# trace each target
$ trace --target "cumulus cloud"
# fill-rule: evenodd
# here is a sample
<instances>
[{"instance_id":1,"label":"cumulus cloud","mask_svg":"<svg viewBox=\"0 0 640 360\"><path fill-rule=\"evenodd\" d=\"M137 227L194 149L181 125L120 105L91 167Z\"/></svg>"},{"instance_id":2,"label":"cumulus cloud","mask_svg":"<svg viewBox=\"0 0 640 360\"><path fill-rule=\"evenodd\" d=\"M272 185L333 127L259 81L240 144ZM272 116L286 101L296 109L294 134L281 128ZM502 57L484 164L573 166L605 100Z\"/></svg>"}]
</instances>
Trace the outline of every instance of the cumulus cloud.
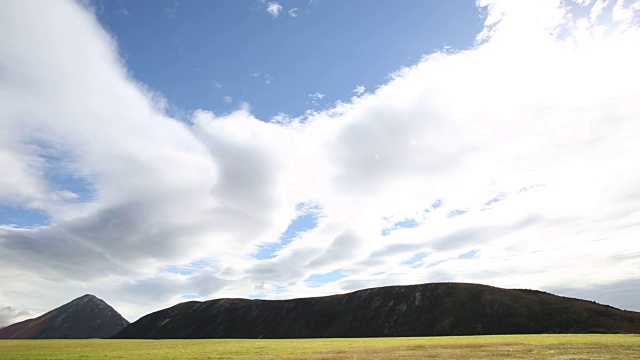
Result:
<instances>
[{"instance_id":1,"label":"cumulus cloud","mask_svg":"<svg viewBox=\"0 0 640 360\"><path fill-rule=\"evenodd\" d=\"M283 7L277 2L269 2L267 5L266 12L270 14L273 18L276 18L280 14L283 9Z\"/></svg>"},{"instance_id":2,"label":"cumulus cloud","mask_svg":"<svg viewBox=\"0 0 640 360\"><path fill-rule=\"evenodd\" d=\"M418 63L400 70L378 90L297 119L281 114L269 122L254 117L246 104L224 116L204 109L194 112L188 124L168 117L152 91L130 78L113 40L90 13L74 2L45 2L35 7L22 1L0 2L0 132L0 203L46 213L50 223L36 228L0 226L0 278L6 291L0 292L0 310L37 313L69 301L71 296L95 292L132 320L148 312L181 300L183 295L209 297L262 295L271 298L328 294L370 286L441 281L469 281L509 287L548 289L632 308L633 291L624 290L640 280L637 240L640 196L639 93L637 6L620 1L607 3L603 8L559 1L523 2L481 0L487 14L486 25L472 49L429 54ZM316 226L283 245L271 260L256 259L260 246L277 242L296 216L299 203L317 203L323 210ZM79 192L55 180L60 172L81 180L91 191L91 197L53 195ZM346 277L322 286L308 287L305 278L339 269ZM414 221L409 229L393 225L408 219ZM416 254L422 254L416 262L407 264Z\"/></svg>"}]
</instances>

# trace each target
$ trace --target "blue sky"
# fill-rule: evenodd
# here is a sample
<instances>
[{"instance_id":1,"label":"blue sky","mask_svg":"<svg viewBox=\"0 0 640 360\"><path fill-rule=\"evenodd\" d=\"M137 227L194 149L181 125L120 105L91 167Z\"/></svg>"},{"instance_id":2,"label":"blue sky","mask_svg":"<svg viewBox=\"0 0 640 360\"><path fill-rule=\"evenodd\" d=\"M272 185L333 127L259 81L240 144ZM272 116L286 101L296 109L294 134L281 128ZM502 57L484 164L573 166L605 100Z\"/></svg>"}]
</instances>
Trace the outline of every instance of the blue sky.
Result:
<instances>
[{"instance_id":1,"label":"blue sky","mask_svg":"<svg viewBox=\"0 0 640 360\"><path fill-rule=\"evenodd\" d=\"M404 66L412 65L425 54L449 46L458 50L472 46L483 23L483 17L473 1L431 2L408 0L398 4L386 1L289 1L275 2L283 8L276 17L266 11L270 2L250 1L178 1L138 2L97 1L96 6L99 20L117 39L119 48L130 72L138 80L163 94L176 114L206 108L217 113L225 113L235 109L242 101L251 104L252 113L261 119L267 120L281 112L296 118L308 110L319 110L330 106L336 101L349 99L358 85L371 90L387 81L387 75ZM324 95L320 100L308 95L317 93ZM295 8L295 18L288 13Z\"/></svg>"},{"instance_id":2,"label":"blue sky","mask_svg":"<svg viewBox=\"0 0 640 360\"><path fill-rule=\"evenodd\" d=\"M0 2L0 252L0 326L42 313L83 294L92 293L108 301L130 320L181 301L231 297L278 299L336 294L370 287L448 281L471 282L509 288L528 288L581 297L631 310L639 310L640 248L637 242L640 192L639 98L640 12L637 2L589 0L512 1L508 0L450 1L146 1L73 0L49 2L7 0Z\"/></svg>"},{"instance_id":3,"label":"blue sky","mask_svg":"<svg viewBox=\"0 0 640 360\"><path fill-rule=\"evenodd\" d=\"M321 214L321 209L308 204L298 204L296 208L298 212L297 216L293 219L286 229L277 240L276 242L267 245L261 246L255 257L257 259L262 260L276 257L278 250L285 247L298 237L302 235L304 232L312 230L317 227L319 219L318 219Z\"/></svg>"}]
</instances>

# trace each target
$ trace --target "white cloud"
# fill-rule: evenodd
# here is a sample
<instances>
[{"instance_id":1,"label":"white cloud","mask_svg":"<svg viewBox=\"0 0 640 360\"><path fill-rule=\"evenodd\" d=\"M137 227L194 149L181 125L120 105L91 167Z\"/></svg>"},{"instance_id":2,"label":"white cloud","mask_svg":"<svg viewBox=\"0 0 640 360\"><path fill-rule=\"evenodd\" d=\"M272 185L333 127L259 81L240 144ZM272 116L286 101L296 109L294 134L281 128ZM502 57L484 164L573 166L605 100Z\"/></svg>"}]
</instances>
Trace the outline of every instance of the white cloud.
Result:
<instances>
[{"instance_id":1,"label":"white cloud","mask_svg":"<svg viewBox=\"0 0 640 360\"><path fill-rule=\"evenodd\" d=\"M299 10L297 8L293 8L289 10L288 13L291 17L298 17L297 11Z\"/></svg>"},{"instance_id":2,"label":"white cloud","mask_svg":"<svg viewBox=\"0 0 640 360\"><path fill-rule=\"evenodd\" d=\"M318 101L324 98L326 95L322 93L318 92L315 93L309 94L308 93L308 97L312 100L307 104L315 105L315 106L319 105Z\"/></svg>"},{"instance_id":3,"label":"white cloud","mask_svg":"<svg viewBox=\"0 0 640 360\"><path fill-rule=\"evenodd\" d=\"M254 72L250 74L251 77L258 78L262 76L263 79L265 84L270 85L275 78L273 75L266 73L268 74L262 74L259 72Z\"/></svg>"},{"instance_id":4,"label":"white cloud","mask_svg":"<svg viewBox=\"0 0 640 360\"><path fill-rule=\"evenodd\" d=\"M361 85L358 85L353 91L357 97L363 94L366 90L365 86Z\"/></svg>"},{"instance_id":5,"label":"white cloud","mask_svg":"<svg viewBox=\"0 0 640 360\"><path fill-rule=\"evenodd\" d=\"M230 96L224 96L223 99L224 102L228 104L229 103L233 102L233 98Z\"/></svg>"},{"instance_id":6,"label":"white cloud","mask_svg":"<svg viewBox=\"0 0 640 360\"><path fill-rule=\"evenodd\" d=\"M283 9L283 7L277 2L269 2L267 5L266 12L267 12L274 18L276 18L280 14Z\"/></svg>"},{"instance_id":7,"label":"white cloud","mask_svg":"<svg viewBox=\"0 0 640 360\"><path fill-rule=\"evenodd\" d=\"M630 25L627 14L606 24L566 14L572 9L559 2L482 1L488 8L487 28L476 48L453 53L436 53L399 72L378 90L323 111L309 111L304 118L292 119L283 114L266 123L254 117L247 106L222 116L202 109L194 113L189 125L167 117L149 91L129 78L112 40L90 13L73 2L44 2L36 9L21 1L0 1L0 148L0 164L9 176L0 176L0 202L42 210L51 216L51 225L34 229L0 226L0 283L13 291L0 293L0 309L37 314L70 300L72 296L95 292L131 319L181 300L181 294L200 294L203 298L251 295L258 291L271 298L327 294L371 286L439 281L469 281L509 287L548 289L595 299L608 298L601 292L614 287L623 298L610 300L628 307L635 292L624 289L640 280L640 248L637 244L640 192L640 134L638 98L640 29ZM315 202L323 209L317 227L298 236L268 261L253 258L259 246L275 242L297 216L296 205ZM71 189L52 189L50 169L74 173L95 187L95 196L87 201L74 200ZM345 277L320 287L308 287L305 278L341 269ZM382 232L403 220L413 220L418 226ZM638 11L617 1L620 14ZM417 253L428 254L410 266L405 263ZM473 259L460 259L460 255L478 250ZM190 269L183 274L166 270L171 267ZM462 208L468 212L451 218L449 214ZM323 99L324 94L309 94L312 101Z\"/></svg>"},{"instance_id":8,"label":"white cloud","mask_svg":"<svg viewBox=\"0 0 640 360\"><path fill-rule=\"evenodd\" d=\"M296 120L292 118L288 115L284 113L281 112L272 117L271 122L281 124L289 124Z\"/></svg>"}]
</instances>

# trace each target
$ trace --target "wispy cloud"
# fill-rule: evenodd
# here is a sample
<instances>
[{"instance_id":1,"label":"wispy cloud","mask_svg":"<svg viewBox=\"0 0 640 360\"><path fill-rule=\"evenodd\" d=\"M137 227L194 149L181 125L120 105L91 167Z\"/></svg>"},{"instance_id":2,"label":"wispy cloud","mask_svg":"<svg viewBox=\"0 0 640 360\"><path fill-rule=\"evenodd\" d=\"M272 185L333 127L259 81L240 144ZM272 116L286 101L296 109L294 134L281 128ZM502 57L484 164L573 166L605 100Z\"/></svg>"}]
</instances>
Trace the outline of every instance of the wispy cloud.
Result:
<instances>
[{"instance_id":1,"label":"wispy cloud","mask_svg":"<svg viewBox=\"0 0 640 360\"><path fill-rule=\"evenodd\" d=\"M327 95L319 92L315 92L317 93L308 94L308 97L312 100L308 103L315 105L318 105L318 101L322 99Z\"/></svg>"},{"instance_id":2,"label":"wispy cloud","mask_svg":"<svg viewBox=\"0 0 640 360\"><path fill-rule=\"evenodd\" d=\"M174 1L170 6L166 6L164 10L168 18L173 19L177 17L179 7L179 3L178 1Z\"/></svg>"},{"instance_id":3,"label":"wispy cloud","mask_svg":"<svg viewBox=\"0 0 640 360\"><path fill-rule=\"evenodd\" d=\"M288 13L291 17L298 17L297 11L299 10L297 8L293 8L289 10Z\"/></svg>"},{"instance_id":4,"label":"wispy cloud","mask_svg":"<svg viewBox=\"0 0 640 360\"><path fill-rule=\"evenodd\" d=\"M263 78L265 84L270 85L275 78L273 75L267 73L263 74L259 72L254 72L250 74L251 77L258 78L262 77L262 80Z\"/></svg>"}]
</instances>

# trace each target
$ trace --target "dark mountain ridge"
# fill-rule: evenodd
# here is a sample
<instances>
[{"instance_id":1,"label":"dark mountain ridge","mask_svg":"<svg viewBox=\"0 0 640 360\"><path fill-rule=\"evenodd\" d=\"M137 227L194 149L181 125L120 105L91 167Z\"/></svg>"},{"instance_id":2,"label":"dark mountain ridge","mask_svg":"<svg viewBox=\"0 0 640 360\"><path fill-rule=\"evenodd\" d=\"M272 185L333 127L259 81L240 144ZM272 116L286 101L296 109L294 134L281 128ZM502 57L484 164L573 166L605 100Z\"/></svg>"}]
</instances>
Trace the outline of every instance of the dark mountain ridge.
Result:
<instances>
[{"instance_id":1,"label":"dark mountain ridge","mask_svg":"<svg viewBox=\"0 0 640 360\"><path fill-rule=\"evenodd\" d=\"M419 285L373 288L340 295L284 300L220 299L202 302L190 301L146 315L117 334L113 338L307 338L461 335L608 332L623 332L640 333L640 313L622 310L588 301L558 296L535 290L503 289L484 285L457 283L432 283Z\"/></svg>"},{"instance_id":2,"label":"dark mountain ridge","mask_svg":"<svg viewBox=\"0 0 640 360\"><path fill-rule=\"evenodd\" d=\"M104 301L92 295L87 294L71 301L34 319L30 319L10 325L0 329L0 339L52 339L75 338L109 338L127 326L129 322Z\"/></svg>"}]
</instances>

